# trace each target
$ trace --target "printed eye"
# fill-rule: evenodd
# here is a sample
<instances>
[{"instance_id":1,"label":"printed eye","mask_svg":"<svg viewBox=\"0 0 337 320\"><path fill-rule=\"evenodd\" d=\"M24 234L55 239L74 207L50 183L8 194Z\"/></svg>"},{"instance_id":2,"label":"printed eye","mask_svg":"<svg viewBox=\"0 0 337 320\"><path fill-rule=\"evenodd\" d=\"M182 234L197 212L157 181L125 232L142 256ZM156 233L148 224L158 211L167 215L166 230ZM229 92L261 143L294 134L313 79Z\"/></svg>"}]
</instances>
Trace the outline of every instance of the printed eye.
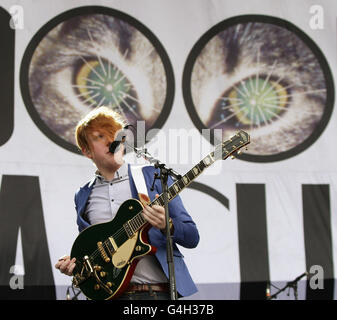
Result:
<instances>
[{"instance_id":1,"label":"printed eye","mask_svg":"<svg viewBox=\"0 0 337 320\"><path fill-rule=\"evenodd\" d=\"M219 128L223 124L230 125L234 128L240 127L243 128L254 128L270 124L279 119L286 110L291 98L289 88L287 91L287 84L281 82L276 79L270 78L266 75L261 75L258 77L252 76L242 80L234 85L223 94L217 101L210 119L207 123L207 126L212 129Z\"/></svg>"},{"instance_id":2,"label":"printed eye","mask_svg":"<svg viewBox=\"0 0 337 320\"><path fill-rule=\"evenodd\" d=\"M72 86L77 97L90 108L98 107L104 105L109 107L122 115L131 122L134 123L142 118L138 111L139 106L137 94L131 82L121 70L115 65L104 59L86 58L82 57L81 61L74 72L74 78Z\"/></svg>"},{"instance_id":3,"label":"printed eye","mask_svg":"<svg viewBox=\"0 0 337 320\"><path fill-rule=\"evenodd\" d=\"M73 9L56 17L40 29L28 46L21 65L21 88L26 107L35 123L49 138L67 150L78 153L74 136L74 130L79 120L96 107L107 106L121 114L127 123L137 127L137 121L145 121L145 134L152 128L161 128L167 118L173 103L174 83L172 67L165 51L156 37L143 25L129 16L108 8L96 7L88 14L87 7Z\"/></svg>"},{"instance_id":4,"label":"printed eye","mask_svg":"<svg viewBox=\"0 0 337 320\"><path fill-rule=\"evenodd\" d=\"M203 35L193 48L186 62L183 78L183 94L188 111L194 123L200 131L204 129L213 129L216 142L225 140L240 130L246 130L252 139L248 149L240 158L245 160L261 162L276 161L288 158L304 150L318 138L329 121L334 103L334 87L330 69L320 49L298 28L285 21L276 18L261 16L240 16L221 22Z\"/></svg>"}]
</instances>

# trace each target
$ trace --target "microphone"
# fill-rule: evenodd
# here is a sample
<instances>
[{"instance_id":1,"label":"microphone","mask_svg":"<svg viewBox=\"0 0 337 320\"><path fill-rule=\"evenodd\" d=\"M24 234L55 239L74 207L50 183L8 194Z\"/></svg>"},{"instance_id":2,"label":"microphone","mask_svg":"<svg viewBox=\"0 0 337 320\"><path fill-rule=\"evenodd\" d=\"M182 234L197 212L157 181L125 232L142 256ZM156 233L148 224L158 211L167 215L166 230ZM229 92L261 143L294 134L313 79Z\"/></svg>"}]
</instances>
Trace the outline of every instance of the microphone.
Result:
<instances>
[{"instance_id":1,"label":"microphone","mask_svg":"<svg viewBox=\"0 0 337 320\"><path fill-rule=\"evenodd\" d=\"M126 136L124 136L120 139L122 140L116 140L111 143L109 147L109 152L113 154L117 152L120 148L120 145L124 143L126 139Z\"/></svg>"},{"instance_id":2,"label":"microphone","mask_svg":"<svg viewBox=\"0 0 337 320\"><path fill-rule=\"evenodd\" d=\"M126 131L131 125L126 125L122 130L118 132L116 139L110 144L109 148L109 152L113 154L117 152L119 149L121 145L121 144L125 143L126 139Z\"/></svg>"}]
</instances>

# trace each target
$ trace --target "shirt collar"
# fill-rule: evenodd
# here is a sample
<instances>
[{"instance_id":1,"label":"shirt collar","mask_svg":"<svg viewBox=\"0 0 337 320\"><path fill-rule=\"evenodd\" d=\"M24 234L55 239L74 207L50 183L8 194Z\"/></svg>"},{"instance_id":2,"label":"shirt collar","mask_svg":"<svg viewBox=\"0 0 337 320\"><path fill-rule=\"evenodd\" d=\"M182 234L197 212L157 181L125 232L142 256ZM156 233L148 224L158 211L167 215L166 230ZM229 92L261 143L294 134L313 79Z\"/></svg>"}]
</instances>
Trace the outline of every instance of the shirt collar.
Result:
<instances>
[{"instance_id":1,"label":"shirt collar","mask_svg":"<svg viewBox=\"0 0 337 320\"><path fill-rule=\"evenodd\" d=\"M125 177L128 177L128 166L126 162L124 162L120 168L116 171L115 176L111 181L107 181L100 173L99 170L96 170L95 175L96 177L101 183L106 182L112 182L127 178Z\"/></svg>"}]
</instances>

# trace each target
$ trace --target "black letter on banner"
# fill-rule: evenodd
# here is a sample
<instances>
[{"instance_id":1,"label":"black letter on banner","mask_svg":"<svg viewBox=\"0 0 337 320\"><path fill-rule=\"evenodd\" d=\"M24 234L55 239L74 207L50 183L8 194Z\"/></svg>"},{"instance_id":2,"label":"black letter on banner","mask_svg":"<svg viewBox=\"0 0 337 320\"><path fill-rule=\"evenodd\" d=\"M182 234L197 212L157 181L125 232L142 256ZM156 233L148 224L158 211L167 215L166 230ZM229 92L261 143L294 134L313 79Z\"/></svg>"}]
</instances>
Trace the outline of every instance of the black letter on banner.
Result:
<instances>
[{"instance_id":1,"label":"black letter on banner","mask_svg":"<svg viewBox=\"0 0 337 320\"><path fill-rule=\"evenodd\" d=\"M229 209L229 199L225 196L219 192L212 188L204 184L197 182L193 181L189 186L188 184L188 188L196 190L204 193L209 195L220 202L222 204L228 209Z\"/></svg>"},{"instance_id":2,"label":"black letter on banner","mask_svg":"<svg viewBox=\"0 0 337 320\"><path fill-rule=\"evenodd\" d=\"M13 131L14 121L14 62L15 54L14 50L15 44L15 31L10 26L11 15L7 11L0 7L0 41L1 45L0 54L0 103L0 146L6 143L11 136Z\"/></svg>"},{"instance_id":3,"label":"black letter on banner","mask_svg":"<svg viewBox=\"0 0 337 320\"><path fill-rule=\"evenodd\" d=\"M309 273L311 266L316 265L321 266L324 272L324 288L310 288L310 281L307 281L306 299L310 300L319 299L327 300L328 299L333 299L334 293L334 277L332 255L331 217L329 187L329 185L312 185L306 184L302 186L303 210L304 238L305 242L306 266Z\"/></svg>"},{"instance_id":4,"label":"black letter on banner","mask_svg":"<svg viewBox=\"0 0 337 320\"><path fill-rule=\"evenodd\" d=\"M41 200L41 196L38 177L28 176L3 175L0 196L0 299L56 299L55 287L48 247ZM11 289L9 285L10 279L13 275L10 272L11 267L15 264L16 251L19 227L21 230L22 248L25 274L23 284L24 288L15 290Z\"/></svg>"},{"instance_id":5,"label":"black letter on banner","mask_svg":"<svg viewBox=\"0 0 337 320\"><path fill-rule=\"evenodd\" d=\"M241 280L240 299L266 299L266 286L269 279L269 264L268 249L267 232L266 213L265 184L236 184L237 196L238 233L239 237L239 250L240 264Z\"/></svg>"}]
</instances>

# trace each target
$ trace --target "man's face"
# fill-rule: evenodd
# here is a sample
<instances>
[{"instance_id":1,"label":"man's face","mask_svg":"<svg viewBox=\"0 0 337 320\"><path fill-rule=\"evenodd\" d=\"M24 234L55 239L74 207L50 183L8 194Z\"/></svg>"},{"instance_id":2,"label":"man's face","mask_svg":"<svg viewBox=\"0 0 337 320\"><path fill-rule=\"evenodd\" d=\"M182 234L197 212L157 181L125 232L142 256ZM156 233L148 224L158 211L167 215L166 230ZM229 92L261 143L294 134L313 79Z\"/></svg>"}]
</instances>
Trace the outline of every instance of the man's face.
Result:
<instances>
[{"instance_id":1,"label":"man's face","mask_svg":"<svg viewBox=\"0 0 337 320\"><path fill-rule=\"evenodd\" d=\"M90 150L83 151L84 155L93 160L99 170L116 170L119 166L123 164L123 153L124 149L123 146L115 153L113 154L109 152L109 148L110 144L114 141L114 137L109 133L104 131L97 130L88 134L88 140Z\"/></svg>"}]
</instances>

